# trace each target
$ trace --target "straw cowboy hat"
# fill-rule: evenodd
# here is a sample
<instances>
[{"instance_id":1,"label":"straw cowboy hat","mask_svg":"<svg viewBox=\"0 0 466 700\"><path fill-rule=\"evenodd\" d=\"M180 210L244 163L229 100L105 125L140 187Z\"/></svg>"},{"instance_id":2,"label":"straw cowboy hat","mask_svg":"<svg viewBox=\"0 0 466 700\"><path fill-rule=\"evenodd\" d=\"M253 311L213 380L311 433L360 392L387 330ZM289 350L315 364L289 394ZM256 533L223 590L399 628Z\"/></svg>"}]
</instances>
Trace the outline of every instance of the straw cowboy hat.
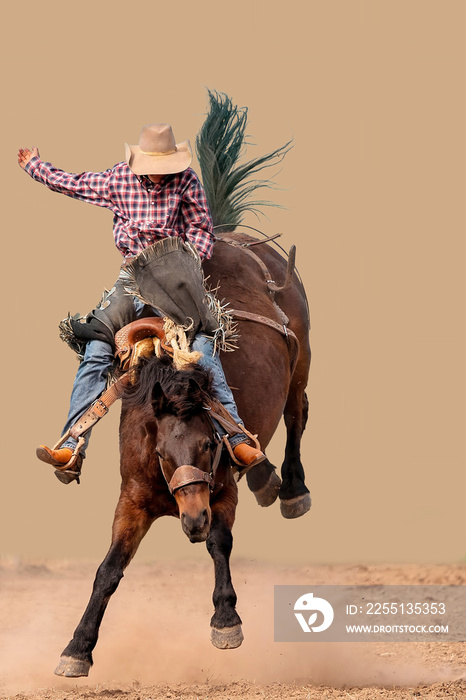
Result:
<instances>
[{"instance_id":1,"label":"straw cowboy hat","mask_svg":"<svg viewBox=\"0 0 466 700\"><path fill-rule=\"evenodd\" d=\"M188 140L177 145L170 124L153 124L142 127L139 144L132 146L125 143L126 161L130 169L137 175L163 175L181 172L188 168L192 159L192 153Z\"/></svg>"}]
</instances>

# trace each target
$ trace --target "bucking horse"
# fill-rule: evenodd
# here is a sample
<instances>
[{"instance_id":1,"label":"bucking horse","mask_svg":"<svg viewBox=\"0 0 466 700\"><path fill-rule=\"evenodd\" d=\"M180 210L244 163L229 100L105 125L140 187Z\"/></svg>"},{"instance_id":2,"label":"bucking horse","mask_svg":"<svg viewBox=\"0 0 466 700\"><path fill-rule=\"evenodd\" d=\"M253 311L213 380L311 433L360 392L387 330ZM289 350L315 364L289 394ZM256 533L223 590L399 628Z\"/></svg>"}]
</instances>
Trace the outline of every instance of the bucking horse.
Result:
<instances>
[{"instance_id":1,"label":"bucking horse","mask_svg":"<svg viewBox=\"0 0 466 700\"><path fill-rule=\"evenodd\" d=\"M227 96L209 92L210 110L196 142L206 193L216 226L216 241L212 258L203 264L204 275L220 303L236 323L236 350L222 354L223 368L243 420L265 451L283 415L287 433L285 452L280 478L268 458L247 472L246 479L260 506L270 506L278 497L284 518L297 518L308 511L311 504L300 456L300 445L308 414L306 390L310 363L309 316L305 292L294 267L294 248L287 261L268 241L251 235L238 225L245 208L245 194L265 185L260 180L244 185L246 176L283 157L289 145L241 167L234 167L244 138L247 110L239 111ZM232 530L238 498L237 474L232 467L232 457L217 434L210 410L213 401L210 374L195 363L178 370L169 356L154 356L138 361L133 380L123 392L120 427L121 494L115 512L110 550L97 571L91 598L69 644L63 651L55 674L70 677L87 676L93 662L92 656L104 612L138 546L154 521L166 514L180 519L183 530L192 542L205 541L214 564L215 584L213 595L214 614L211 619L211 642L219 649L237 648L243 640L240 618L236 609L237 598L232 584L229 563L232 546Z\"/></svg>"}]
</instances>

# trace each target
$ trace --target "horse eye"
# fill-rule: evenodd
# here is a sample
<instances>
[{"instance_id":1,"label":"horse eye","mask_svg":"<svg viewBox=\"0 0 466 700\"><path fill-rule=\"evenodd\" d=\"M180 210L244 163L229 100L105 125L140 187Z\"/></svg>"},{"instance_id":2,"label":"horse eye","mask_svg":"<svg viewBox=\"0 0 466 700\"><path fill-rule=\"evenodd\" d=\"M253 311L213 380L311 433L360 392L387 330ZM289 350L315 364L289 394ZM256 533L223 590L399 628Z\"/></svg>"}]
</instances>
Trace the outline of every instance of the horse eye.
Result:
<instances>
[{"instance_id":1,"label":"horse eye","mask_svg":"<svg viewBox=\"0 0 466 700\"><path fill-rule=\"evenodd\" d=\"M211 443L208 439L204 444L204 447L203 445L204 452L206 452L210 451L211 447Z\"/></svg>"}]
</instances>

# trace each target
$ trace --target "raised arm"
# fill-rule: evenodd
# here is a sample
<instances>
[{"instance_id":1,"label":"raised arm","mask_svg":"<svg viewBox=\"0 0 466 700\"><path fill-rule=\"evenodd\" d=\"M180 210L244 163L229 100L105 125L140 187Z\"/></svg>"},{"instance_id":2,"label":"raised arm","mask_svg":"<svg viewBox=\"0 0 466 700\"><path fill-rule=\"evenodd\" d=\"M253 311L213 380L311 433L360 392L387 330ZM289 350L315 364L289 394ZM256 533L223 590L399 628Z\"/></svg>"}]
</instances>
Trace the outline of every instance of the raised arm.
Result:
<instances>
[{"instance_id":1,"label":"raised arm","mask_svg":"<svg viewBox=\"0 0 466 700\"><path fill-rule=\"evenodd\" d=\"M95 205L111 208L111 203L109 185L112 174L112 170L101 172L84 172L80 174L67 173L41 160L38 150L35 146L33 149L21 148L18 153L18 162L21 168L27 172L33 179L43 184L53 191L58 192L79 200L88 202Z\"/></svg>"}]
</instances>

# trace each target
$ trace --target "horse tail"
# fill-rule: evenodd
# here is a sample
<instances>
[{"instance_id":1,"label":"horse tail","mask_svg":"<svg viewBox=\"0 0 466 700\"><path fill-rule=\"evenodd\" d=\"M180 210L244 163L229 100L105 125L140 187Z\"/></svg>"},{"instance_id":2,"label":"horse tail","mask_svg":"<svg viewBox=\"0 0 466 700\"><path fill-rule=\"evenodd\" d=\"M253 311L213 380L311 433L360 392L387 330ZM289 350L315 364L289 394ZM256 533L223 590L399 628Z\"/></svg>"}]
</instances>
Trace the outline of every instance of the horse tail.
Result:
<instances>
[{"instance_id":1,"label":"horse tail","mask_svg":"<svg viewBox=\"0 0 466 700\"><path fill-rule=\"evenodd\" d=\"M282 206L273 202L252 199L252 194L261 188L274 186L271 180L252 178L259 172L265 168L279 164L293 145L291 140L276 150L240 165L238 162L245 149L246 143L247 108L238 108L226 94L208 90L210 110L196 138L196 150L208 203L211 211L214 225L221 230L231 230L241 223L244 213L248 211L252 212L257 216L261 206Z\"/></svg>"}]
</instances>

